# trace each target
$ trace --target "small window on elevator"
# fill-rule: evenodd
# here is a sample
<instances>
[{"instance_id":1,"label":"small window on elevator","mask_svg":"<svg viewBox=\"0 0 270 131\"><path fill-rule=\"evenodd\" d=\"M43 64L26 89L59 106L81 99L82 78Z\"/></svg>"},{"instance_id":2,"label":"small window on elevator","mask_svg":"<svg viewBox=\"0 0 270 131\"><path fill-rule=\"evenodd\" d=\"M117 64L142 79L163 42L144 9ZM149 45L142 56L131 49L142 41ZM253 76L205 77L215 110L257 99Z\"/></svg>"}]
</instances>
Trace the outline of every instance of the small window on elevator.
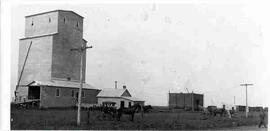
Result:
<instances>
[{"instance_id":1,"label":"small window on elevator","mask_svg":"<svg viewBox=\"0 0 270 131\"><path fill-rule=\"evenodd\" d=\"M51 18L49 16L49 24L51 22Z\"/></svg>"},{"instance_id":2,"label":"small window on elevator","mask_svg":"<svg viewBox=\"0 0 270 131\"><path fill-rule=\"evenodd\" d=\"M76 27L79 27L79 22L77 21Z\"/></svg>"},{"instance_id":3,"label":"small window on elevator","mask_svg":"<svg viewBox=\"0 0 270 131\"><path fill-rule=\"evenodd\" d=\"M57 88L56 91L56 97L59 97L60 95L60 89Z\"/></svg>"},{"instance_id":4,"label":"small window on elevator","mask_svg":"<svg viewBox=\"0 0 270 131\"><path fill-rule=\"evenodd\" d=\"M31 25L32 27L34 24L32 20Z\"/></svg>"},{"instance_id":5,"label":"small window on elevator","mask_svg":"<svg viewBox=\"0 0 270 131\"><path fill-rule=\"evenodd\" d=\"M64 16L63 22L66 23L66 18Z\"/></svg>"}]
</instances>

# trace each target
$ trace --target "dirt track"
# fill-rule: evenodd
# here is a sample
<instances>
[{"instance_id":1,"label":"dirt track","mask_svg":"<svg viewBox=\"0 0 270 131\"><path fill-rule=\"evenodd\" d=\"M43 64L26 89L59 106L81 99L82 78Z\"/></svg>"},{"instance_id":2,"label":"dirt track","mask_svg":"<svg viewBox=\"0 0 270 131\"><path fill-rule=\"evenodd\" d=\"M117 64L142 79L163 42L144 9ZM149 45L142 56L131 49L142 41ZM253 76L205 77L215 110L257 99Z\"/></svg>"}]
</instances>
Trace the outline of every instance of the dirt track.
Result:
<instances>
[{"instance_id":1,"label":"dirt track","mask_svg":"<svg viewBox=\"0 0 270 131\"><path fill-rule=\"evenodd\" d=\"M269 129L265 128L258 128L258 126L241 126L239 127L233 127L218 129L219 130L238 130L242 131L240 130L247 131L245 130L259 131L266 131Z\"/></svg>"}]
</instances>

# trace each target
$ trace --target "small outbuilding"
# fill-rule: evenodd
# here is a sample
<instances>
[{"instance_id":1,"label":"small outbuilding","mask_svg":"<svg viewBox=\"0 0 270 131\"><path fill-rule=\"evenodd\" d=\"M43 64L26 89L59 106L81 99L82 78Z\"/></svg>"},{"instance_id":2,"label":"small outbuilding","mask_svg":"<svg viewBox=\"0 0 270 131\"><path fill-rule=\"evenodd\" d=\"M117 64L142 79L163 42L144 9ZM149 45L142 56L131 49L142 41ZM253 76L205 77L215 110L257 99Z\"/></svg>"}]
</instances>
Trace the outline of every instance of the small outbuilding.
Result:
<instances>
[{"instance_id":1,"label":"small outbuilding","mask_svg":"<svg viewBox=\"0 0 270 131\"><path fill-rule=\"evenodd\" d=\"M204 98L203 94L189 93L169 93L169 108L175 108L188 110L192 110L193 107L193 110L197 111L199 110L199 106L203 106L203 96Z\"/></svg>"},{"instance_id":2,"label":"small outbuilding","mask_svg":"<svg viewBox=\"0 0 270 131\"><path fill-rule=\"evenodd\" d=\"M103 105L104 103L113 102L114 102L116 107L118 108L122 107L126 107L126 108L131 106L135 104L135 103L139 103L140 105L144 105L144 101L134 97L133 98L127 88L125 86L121 89L113 88L106 88L101 90L97 96L98 101L98 105L99 104Z\"/></svg>"},{"instance_id":3,"label":"small outbuilding","mask_svg":"<svg viewBox=\"0 0 270 131\"><path fill-rule=\"evenodd\" d=\"M246 106L242 105L236 105L236 111L239 112L245 112L246 110Z\"/></svg>"}]
</instances>

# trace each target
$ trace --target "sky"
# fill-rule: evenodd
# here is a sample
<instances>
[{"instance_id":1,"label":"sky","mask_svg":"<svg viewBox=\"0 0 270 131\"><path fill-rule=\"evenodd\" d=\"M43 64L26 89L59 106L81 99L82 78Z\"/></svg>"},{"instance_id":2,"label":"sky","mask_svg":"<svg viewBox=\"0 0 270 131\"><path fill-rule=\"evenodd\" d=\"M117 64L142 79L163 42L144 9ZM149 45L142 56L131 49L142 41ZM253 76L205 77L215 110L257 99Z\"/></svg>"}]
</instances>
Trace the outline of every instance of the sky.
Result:
<instances>
[{"instance_id":1,"label":"sky","mask_svg":"<svg viewBox=\"0 0 270 131\"><path fill-rule=\"evenodd\" d=\"M269 60L267 57L269 47L266 36L267 32L266 27L268 21L265 21L267 7L259 4L235 3L166 3L120 4L119 3L109 4L30 4L24 5L20 4L11 6L11 68L11 93L12 97L17 81L18 65L19 39L24 37L24 16L58 9L74 11L84 17L84 29L83 36L93 48L87 51L86 82L98 88L114 88L114 81L118 81L118 86L126 85L132 96L145 100L147 104L164 106L168 105L168 92L187 92L186 88L191 92L204 94L204 105L216 105L220 106L223 104L230 105L234 105L234 95L236 105L245 105L245 87L240 86L241 83L252 83L255 85L248 87L248 102L250 106L264 106L268 105L269 94L268 82L270 77Z\"/></svg>"}]
</instances>

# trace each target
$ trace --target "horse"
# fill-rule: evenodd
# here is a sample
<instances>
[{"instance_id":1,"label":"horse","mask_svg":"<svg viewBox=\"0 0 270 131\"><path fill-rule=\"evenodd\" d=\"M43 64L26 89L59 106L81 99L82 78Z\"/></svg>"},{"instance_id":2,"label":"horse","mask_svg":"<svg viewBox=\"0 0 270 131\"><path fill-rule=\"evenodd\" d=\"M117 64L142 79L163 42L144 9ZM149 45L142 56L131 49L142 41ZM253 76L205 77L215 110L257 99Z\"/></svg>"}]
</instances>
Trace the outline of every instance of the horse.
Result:
<instances>
[{"instance_id":1,"label":"horse","mask_svg":"<svg viewBox=\"0 0 270 131\"><path fill-rule=\"evenodd\" d=\"M133 121L134 119L134 114L139 110L141 110L141 106L138 104L134 104L134 105L128 108L122 107L121 106L118 110L117 108L117 119L119 122L122 115L123 114L131 115L130 116L130 120Z\"/></svg>"},{"instance_id":2,"label":"horse","mask_svg":"<svg viewBox=\"0 0 270 131\"><path fill-rule=\"evenodd\" d=\"M226 115L226 109L222 108L217 108L219 109L215 109L214 111L214 115L215 117L218 113L221 117Z\"/></svg>"},{"instance_id":3,"label":"horse","mask_svg":"<svg viewBox=\"0 0 270 131\"><path fill-rule=\"evenodd\" d=\"M198 105L199 109L199 110L203 111L202 114L205 115L211 115L210 111L206 108L200 105Z\"/></svg>"},{"instance_id":4,"label":"horse","mask_svg":"<svg viewBox=\"0 0 270 131\"><path fill-rule=\"evenodd\" d=\"M109 119L113 118L113 119L115 118L117 114L117 110L116 107L107 106L101 105L95 105L91 106L87 107L89 108L85 108L89 111L87 112L92 111L98 111L102 113L103 114L96 116L98 117L102 117L103 119L103 120L107 118L108 117Z\"/></svg>"},{"instance_id":5,"label":"horse","mask_svg":"<svg viewBox=\"0 0 270 131\"><path fill-rule=\"evenodd\" d=\"M209 115L212 116L217 116L215 114L215 110L218 109L214 106L208 106L207 109L209 111Z\"/></svg>"},{"instance_id":6,"label":"horse","mask_svg":"<svg viewBox=\"0 0 270 131\"><path fill-rule=\"evenodd\" d=\"M147 106L143 106L143 111L146 113L150 112L151 109L153 109L151 105L145 105Z\"/></svg>"},{"instance_id":7,"label":"horse","mask_svg":"<svg viewBox=\"0 0 270 131\"><path fill-rule=\"evenodd\" d=\"M107 117L106 116L106 115L112 117L110 118L115 118L117 113L117 109L113 107L109 107L105 106L101 108L101 109L103 113L103 118Z\"/></svg>"},{"instance_id":8,"label":"horse","mask_svg":"<svg viewBox=\"0 0 270 131\"><path fill-rule=\"evenodd\" d=\"M230 112L231 116L234 116L236 112L234 111L236 110L229 110L229 114Z\"/></svg>"}]
</instances>

